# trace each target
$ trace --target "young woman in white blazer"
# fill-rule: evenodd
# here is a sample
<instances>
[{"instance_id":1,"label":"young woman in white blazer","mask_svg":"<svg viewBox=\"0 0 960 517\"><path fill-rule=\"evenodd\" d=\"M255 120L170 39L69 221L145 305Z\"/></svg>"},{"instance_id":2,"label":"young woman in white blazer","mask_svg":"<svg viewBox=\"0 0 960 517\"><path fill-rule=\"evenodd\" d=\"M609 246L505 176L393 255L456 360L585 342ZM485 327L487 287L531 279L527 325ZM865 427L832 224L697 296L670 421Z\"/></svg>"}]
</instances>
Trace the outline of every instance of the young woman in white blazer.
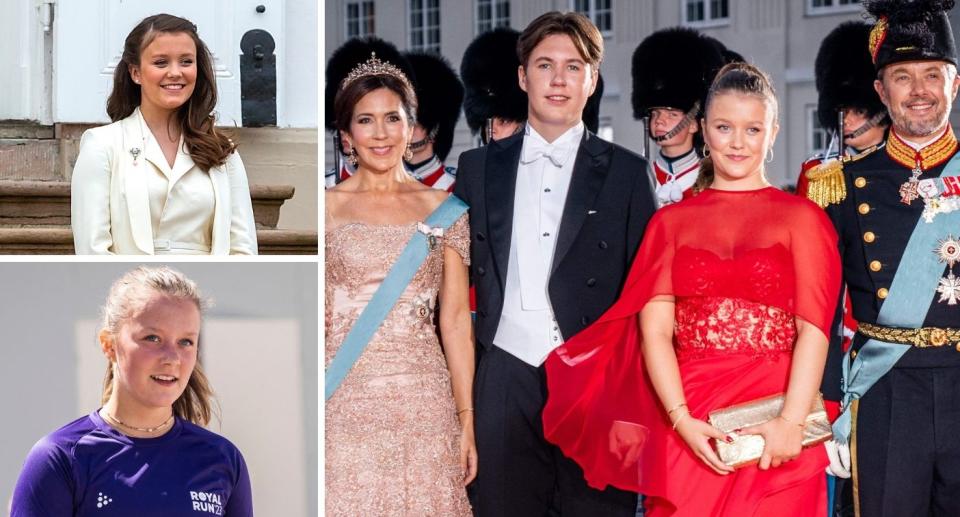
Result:
<instances>
[{"instance_id":1,"label":"young woman in white blazer","mask_svg":"<svg viewBox=\"0 0 960 517\"><path fill-rule=\"evenodd\" d=\"M72 175L71 212L76 254L257 254L256 230L246 173L234 143L215 127L213 110L218 100L210 53L190 21L163 13L142 20L126 38L122 57L115 70L113 89L107 101L107 112L113 123L85 131L81 140L79 155Z\"/></svg>"}]
</instances>

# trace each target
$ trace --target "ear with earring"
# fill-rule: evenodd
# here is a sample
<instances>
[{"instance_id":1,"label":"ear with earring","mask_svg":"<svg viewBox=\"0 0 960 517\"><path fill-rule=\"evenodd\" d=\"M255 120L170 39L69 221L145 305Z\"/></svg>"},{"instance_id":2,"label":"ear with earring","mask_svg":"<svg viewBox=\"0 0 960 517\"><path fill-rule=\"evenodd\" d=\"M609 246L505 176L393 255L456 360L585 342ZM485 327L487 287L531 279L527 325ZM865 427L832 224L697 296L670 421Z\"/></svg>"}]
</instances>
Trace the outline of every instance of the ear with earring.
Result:
<instances>
[{"instance_id":1,"label":"ear with earring","mask_svg":"<svg viewBox=\"0 0 960 517\"><path fill-rule=\"evenodd\" d=\"M348 152L347 160L352 167L357 168L359 161L357 152L355 148L351 146Z\"/></svg>"},{"instance_id":2,"label":"ear with earring","mask_svg":"<svg viewBox=\"0 0 960 517\"><path fill-rule=\"evenodd\" d=\"M710 155L710 150L707 144L704 144L702 150L702 157L707 159Z\"/></svg>"}]
</instances>

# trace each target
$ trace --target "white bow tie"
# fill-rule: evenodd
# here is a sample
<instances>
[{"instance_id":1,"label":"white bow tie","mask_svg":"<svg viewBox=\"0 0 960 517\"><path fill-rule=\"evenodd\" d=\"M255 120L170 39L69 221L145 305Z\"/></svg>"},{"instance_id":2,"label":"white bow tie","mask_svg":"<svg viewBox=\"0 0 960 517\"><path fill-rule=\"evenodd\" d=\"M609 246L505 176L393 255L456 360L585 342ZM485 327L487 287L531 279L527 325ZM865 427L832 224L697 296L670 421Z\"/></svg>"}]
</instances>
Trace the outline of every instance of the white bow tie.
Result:
<instances>
[{"instance_id":1,"label":"white bow tie","mask_svg":"<svg viewBox=\"0 0 960 517\"><path fill-rule=\"evenodd\" d=\"M566 149L553 146L537 142L526 142L522 159L522 164L527 164L532 163L541 158L545 158L549 160L551 164L558 168L562 167L566 159L569 154Z\"/></svg>"}]
</instances>

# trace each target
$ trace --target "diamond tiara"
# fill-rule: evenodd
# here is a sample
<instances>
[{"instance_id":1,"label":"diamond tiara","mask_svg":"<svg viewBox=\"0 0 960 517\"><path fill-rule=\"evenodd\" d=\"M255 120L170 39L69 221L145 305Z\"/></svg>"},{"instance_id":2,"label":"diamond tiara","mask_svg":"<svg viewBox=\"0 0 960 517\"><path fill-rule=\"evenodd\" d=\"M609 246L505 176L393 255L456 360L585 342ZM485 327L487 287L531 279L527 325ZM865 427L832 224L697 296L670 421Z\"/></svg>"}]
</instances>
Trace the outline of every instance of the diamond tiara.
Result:
<instances>
[{"instance_id":1,"label":"diamond tiara","mask_svg":"<svg viewBox=\"0 0 960 517\"><path fill-rule=\"evenodd\" d=\"M396 78L412 89L412 85L404 73L396 66L391 63L378 59L375 52L371 52L371 57L365 62L357 66L345 77L340 86L340 90L344 89L352 82L363 77L378 75L388 75Z\"/></svg>"}]
</instances>

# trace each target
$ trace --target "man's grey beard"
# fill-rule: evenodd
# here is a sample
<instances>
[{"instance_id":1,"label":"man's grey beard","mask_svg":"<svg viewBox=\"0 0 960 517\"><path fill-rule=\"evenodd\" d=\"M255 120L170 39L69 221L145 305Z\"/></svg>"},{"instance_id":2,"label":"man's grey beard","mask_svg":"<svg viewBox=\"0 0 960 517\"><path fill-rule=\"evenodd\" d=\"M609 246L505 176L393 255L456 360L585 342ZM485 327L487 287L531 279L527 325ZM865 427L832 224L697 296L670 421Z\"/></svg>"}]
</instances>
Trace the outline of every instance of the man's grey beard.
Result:
<instances>
[{"instance_id":1,"label":"man's grey beard","mask_svg":"<svg viewBox=\"0 0 960 517\"><path fill-rule=\"evenodd\" d=\"M941 112L936 113L933 119L919 121L911 120L902 113L895 114L891 113L894 127L901 136L925 137L930 136L942 129L947 122L949 110L946 109Z\"/></svg>"}]
</instances>

